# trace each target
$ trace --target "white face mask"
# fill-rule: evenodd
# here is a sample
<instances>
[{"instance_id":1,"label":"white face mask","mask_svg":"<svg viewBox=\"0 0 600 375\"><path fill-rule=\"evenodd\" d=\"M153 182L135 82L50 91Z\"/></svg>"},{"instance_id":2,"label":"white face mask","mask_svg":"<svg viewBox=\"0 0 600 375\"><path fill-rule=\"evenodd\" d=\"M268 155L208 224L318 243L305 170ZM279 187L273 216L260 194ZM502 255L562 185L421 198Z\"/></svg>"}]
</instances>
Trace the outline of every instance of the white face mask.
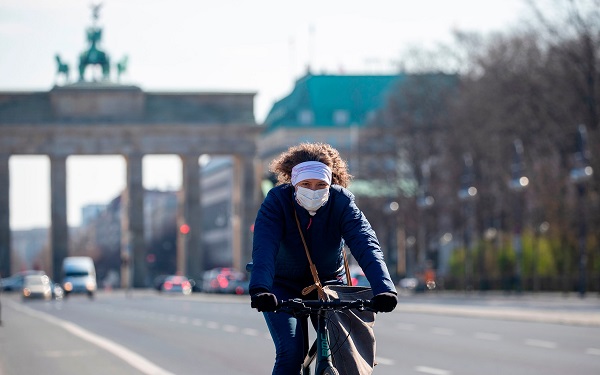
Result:
<instances>
[{"instance_id":1,"label":"white face mask","mask_svg":"<svg viewBox=\"0 0 600 375\"><path fill-rule=\"evenodd\" d=\"M311 215L314 215L318 209L326 203L329 197L329 189L312 190L302 187L298 187L296 193L296 199L299 204L307 210L308 210Z\"/></svg>"}]
</instances>

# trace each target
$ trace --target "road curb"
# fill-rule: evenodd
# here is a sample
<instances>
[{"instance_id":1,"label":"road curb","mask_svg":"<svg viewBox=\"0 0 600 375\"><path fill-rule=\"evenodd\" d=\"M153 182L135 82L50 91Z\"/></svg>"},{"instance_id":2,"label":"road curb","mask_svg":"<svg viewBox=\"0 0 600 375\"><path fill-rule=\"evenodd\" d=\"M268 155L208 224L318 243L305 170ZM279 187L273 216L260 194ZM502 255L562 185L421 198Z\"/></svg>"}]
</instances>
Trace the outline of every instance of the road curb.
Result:
<instances>
[{"instance_id":1,"label":"road curb","mask_svg":"<svg viewBox=\"0 0 600 375\"><path fill-rule=\"evenodd\" d=\"M398 305L396 310L400 312L458 316L504 320L523 321L558 324L590 326L600 327L600 314L586 313L581 313L569 311L533 310L506 308L474 307L472 306L444 306L429 304L421 304L403 303Z\"/></svg>"}]
</instances>

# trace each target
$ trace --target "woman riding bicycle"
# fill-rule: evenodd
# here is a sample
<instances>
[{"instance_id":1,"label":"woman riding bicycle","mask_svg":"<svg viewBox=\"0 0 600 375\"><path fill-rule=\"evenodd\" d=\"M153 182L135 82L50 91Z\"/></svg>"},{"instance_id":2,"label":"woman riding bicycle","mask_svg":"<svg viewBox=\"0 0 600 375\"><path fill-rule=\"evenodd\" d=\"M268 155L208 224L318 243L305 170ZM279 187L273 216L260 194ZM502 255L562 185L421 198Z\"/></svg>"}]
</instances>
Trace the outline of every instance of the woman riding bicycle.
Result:
<instances>
[{"instance_id":1,"label":"woman riding bicycle","mask_svg":"<svg viewBox=\"0 0 600 375\"><path fill-rule=\"evenodd\" d=\"M346 164L331 145L319 143L304 143L290 148L271 163L270 170L277 175L278 185L269 191L259 210L255 221L252 258L253 266L250 282L250 293L253 307L264 313L265 319L276 348L276 357L273 374L298 374L308 346L304 339L304 333L308 328L307 322L286 314L274 313L279 301L294 298L317 299L316 294L302 296L302 289L315 283L295 218L296 212L313 261L321 280L330 280L341 284L346 278L343 249L346 244L367 278L373 290L373 309L380 312L391 312L397 305L397 293L386 266L377 237L366 218L356 205L352 193L346 189L351 179Z\"/></svg>"}]
</instances>

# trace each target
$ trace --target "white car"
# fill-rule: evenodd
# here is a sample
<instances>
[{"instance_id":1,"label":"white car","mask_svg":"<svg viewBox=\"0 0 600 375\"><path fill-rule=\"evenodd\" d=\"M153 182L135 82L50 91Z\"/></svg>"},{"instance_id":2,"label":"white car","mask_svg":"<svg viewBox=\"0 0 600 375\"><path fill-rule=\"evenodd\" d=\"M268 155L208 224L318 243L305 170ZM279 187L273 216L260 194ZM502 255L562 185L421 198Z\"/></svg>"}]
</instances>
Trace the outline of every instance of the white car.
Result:
<instances>
[{"instance_id":1,"label":"white car","mask_svg":"<svg viewBox=\"0 0 600 375\"><path fill-rule=\"evenodd\" d=\"M48 276L44 274L45 275L29 275L25 276L23 284L22 295L23 300L34 299L39 299L50 300L52 297L52 285Z\"/></svg>"}]
</instances>

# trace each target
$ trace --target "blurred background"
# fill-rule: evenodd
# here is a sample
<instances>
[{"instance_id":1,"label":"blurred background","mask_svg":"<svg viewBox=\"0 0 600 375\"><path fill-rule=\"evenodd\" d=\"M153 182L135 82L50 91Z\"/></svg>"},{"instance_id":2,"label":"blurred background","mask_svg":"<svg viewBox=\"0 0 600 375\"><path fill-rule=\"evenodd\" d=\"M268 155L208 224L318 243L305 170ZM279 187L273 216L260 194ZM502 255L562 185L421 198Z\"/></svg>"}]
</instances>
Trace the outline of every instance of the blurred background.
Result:
<instances>
[{"instance_id":1,"label":"blurred background","mask_svg":"<svg viewBox=\"0 0 600 375\"><path fill-rule=\"evenodd\" d=\"M321 10L316 2L295 13L274 2L227 2L223 7L201 2L193 9L188 1L168 14L159 2L106 2L92 6L89 2L63 1L46 4L6 1L0 8L1 65L6 72L21 64L19 73L0 77L0 129L6 145L10 145L11 127L57 125L52 109L34 101L18 105L16 97L46 94L86 84L93 90L104 85L138 87L143 94L179 97L229 92L255 95L250 118L243 123L256 130L253 172L257 193L242 197L256 208L273 182L267 164L288 146L304 141L328 142L338 149L348 162L354 180L350 188L377 233L394 280L405 288L472 290L600 292L600 226L598 161L600 110L600 3L596 1L528 1L506 2L424 2L431 10L388 2L367 12L361 2L332 2ZM136 260L146 276L135 286L153 286L166 275L188 272L178 264L177 248L192 228L200 227L202 235L196 246L186 250L201 257L202 270L242 269L248 259L253 217L239 224L234 193L240 172L231 156L224 154L203 154L197 159L201 181L200 216L197 223L181 222L179 208L182 163L178 155L147 154L143 157L144 218L142 259ZM68 254L93 257L100 287L120 287L124 257L122 201L127 163L123 156L72 155L67 158ZM10 233L2 235L0 270L3 277L30 269L51 271L55 262L50 234L49 167L48 157L3 150L7 161L2 173L10 176L9 208L0 213ZM76 63L77 52L94 50L111 54L111 74L107 75L96 65L81 74ZM185 120L192 126L205 126L204 113L190 112ZM31 24L57 33L40 39L29 33ZM235 52L218 60L212 53L221 49ZM83 181L102 188L100 195L83 186ZM211 15L221 24L204 30ZM76 120L78 126L98 125L98 121ZM251 40L237 43L250 35L249 29L261 30ZM140 49L157 51L155 55L141 56ZM41 48L25 48L35 38ZM180 29L161 27L179 21ZM171 44L182 48L170 53ZM161 114L160 105L150 110ZM278 58L268 60L273 50Z\"/></svg>"}]
</instances>

